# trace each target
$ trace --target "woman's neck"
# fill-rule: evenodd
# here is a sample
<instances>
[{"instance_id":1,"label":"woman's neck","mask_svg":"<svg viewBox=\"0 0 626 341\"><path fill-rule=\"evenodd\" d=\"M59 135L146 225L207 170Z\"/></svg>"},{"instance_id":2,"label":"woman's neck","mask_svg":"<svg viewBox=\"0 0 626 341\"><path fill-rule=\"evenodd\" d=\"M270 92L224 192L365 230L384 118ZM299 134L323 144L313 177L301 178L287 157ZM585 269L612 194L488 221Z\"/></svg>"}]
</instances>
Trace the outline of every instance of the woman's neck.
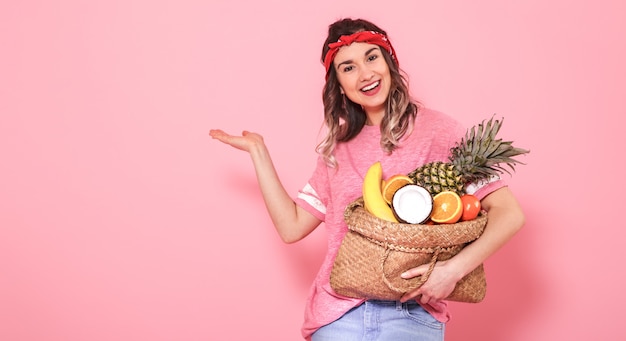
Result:
<instances>
[{"instance_id":1,"label":"woman's neck","mask_svg":"<svg viewBox=\"0 0 626 341\"><path fill-rule=\"evenodd\" d=\"M376 126L380 125L384 116L384 109L383 111L375 112L366 112L366 119L365 124L367 125Z\"/></svg>"}]
</instances>

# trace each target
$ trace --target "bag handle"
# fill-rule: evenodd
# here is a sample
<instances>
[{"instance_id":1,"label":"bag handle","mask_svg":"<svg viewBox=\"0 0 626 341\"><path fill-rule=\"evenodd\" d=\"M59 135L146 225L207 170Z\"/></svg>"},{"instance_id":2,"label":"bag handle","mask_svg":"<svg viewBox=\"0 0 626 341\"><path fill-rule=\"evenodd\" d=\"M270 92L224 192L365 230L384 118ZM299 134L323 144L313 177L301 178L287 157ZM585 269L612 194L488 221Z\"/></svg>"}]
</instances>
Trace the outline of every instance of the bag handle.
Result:
<instances>
[{"instance_id":1,"label":"bag handle","mask_svg":"<svg viewBox=\"0 0 626 341\"><path fill-rule=\"evenodd\" d=\"M414 289L416 289L420 287L427 281L435 266L439 255L441 251L441 247L436 247L430 261L428 270L422 275L420 277ZM387 277L384 266L389 255L391 251L387 246L381 262L381 271L384 283L392 290L398 293L404 294L406 291L396 287L391 282Z\"/></svg>"}]
</instances>

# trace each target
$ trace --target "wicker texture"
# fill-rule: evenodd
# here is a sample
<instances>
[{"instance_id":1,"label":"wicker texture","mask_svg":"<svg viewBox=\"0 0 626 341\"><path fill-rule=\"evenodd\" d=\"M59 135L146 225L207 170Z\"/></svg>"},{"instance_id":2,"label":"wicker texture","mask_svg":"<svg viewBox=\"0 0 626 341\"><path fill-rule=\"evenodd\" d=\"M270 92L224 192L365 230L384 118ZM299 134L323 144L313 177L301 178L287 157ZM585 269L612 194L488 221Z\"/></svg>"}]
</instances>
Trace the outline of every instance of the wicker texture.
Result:
<instances>
[{"instance_id":1,"label":"wicker texture","mask_svg":"<svg viewBox=\"0 0 626 341\"><path fill-rule=\"evenodd\" d=\"M487 215L482 213L474 220L452 224L431 225L395 223L382 220L368 213L363 206L363 199L359 198L348 206L344 214L349 230L341 244L331 272L330 282L333 289L339 294L350 297L387 300L398 300L405 293L420 287L428 278L436 262L448 259L460 252L464 246L476 239L482 234L487 221ZM458 282L455 289L446 300L474 303L482 301L486 293L486 279L482 264ZM406 279L399 277L402 272L423 264L430 264L430 270L422 276Z\"/></svg>"}]
</instances>

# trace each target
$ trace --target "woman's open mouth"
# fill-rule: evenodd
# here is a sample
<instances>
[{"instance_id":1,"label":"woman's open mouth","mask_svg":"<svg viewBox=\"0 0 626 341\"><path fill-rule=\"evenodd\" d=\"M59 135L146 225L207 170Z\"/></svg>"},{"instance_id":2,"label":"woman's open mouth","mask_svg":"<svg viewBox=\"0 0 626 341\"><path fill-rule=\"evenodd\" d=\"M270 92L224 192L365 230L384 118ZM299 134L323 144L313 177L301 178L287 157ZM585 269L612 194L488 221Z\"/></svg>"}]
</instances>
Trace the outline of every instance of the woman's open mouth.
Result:
<instances>
[{"instance_id":1,"label":"woman's open mouth","mask_svg":"<svg viewBox=\"0 0 626 341\"><path fill-rule=\"evenodd\" d=\"M362 88L361 89L362 92L366 92L371 91L376 88L380 85L380 81L377 81L373 83Z\"/></svg>"}]
</instances>

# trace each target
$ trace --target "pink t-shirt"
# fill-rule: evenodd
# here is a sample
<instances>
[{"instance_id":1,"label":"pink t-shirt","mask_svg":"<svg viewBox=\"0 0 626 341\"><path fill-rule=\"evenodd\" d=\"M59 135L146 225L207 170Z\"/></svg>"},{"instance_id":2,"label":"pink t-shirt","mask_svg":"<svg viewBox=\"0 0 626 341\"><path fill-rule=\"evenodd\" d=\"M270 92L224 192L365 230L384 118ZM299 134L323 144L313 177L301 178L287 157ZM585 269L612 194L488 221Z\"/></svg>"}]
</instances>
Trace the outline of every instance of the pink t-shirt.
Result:
<instances>
[{"instance_id":1,"label":"pink t-shirt","mask_svg":"<svg viewBox=\"0 0 626 341\"><path fill-rule=\"evenodd\" d=\"M362 195L362 184L365 173L373 163L380 161L383 169L383 179L395 174L407 174L421 165L434 161L449 161L450 150L465 134L466 128L450 117L442 113L424 108L418 112L413 133L403 138L401 145L391 154L386 154L380 147L380 130L378 126L364 126L363 130L351 141L336 145L335 156L339 166L330 169L320 157L316 169L308 182L295 199L296 203L324 222L328 233L327 254L313 283L306 304L302 335L307 339L320 327L332 322L357 305L361 304L364 300L341 296L335 293L330 286L330 274L334 260L347 229L343 216L345 207L351 202ZM441 322L447 322L450 317L445 300L433 305L424 305L425 309ZM474 194L481 199L492 191L505 185L500 179L480 186L473 186Z\"/></svg>"}]
</instances>

